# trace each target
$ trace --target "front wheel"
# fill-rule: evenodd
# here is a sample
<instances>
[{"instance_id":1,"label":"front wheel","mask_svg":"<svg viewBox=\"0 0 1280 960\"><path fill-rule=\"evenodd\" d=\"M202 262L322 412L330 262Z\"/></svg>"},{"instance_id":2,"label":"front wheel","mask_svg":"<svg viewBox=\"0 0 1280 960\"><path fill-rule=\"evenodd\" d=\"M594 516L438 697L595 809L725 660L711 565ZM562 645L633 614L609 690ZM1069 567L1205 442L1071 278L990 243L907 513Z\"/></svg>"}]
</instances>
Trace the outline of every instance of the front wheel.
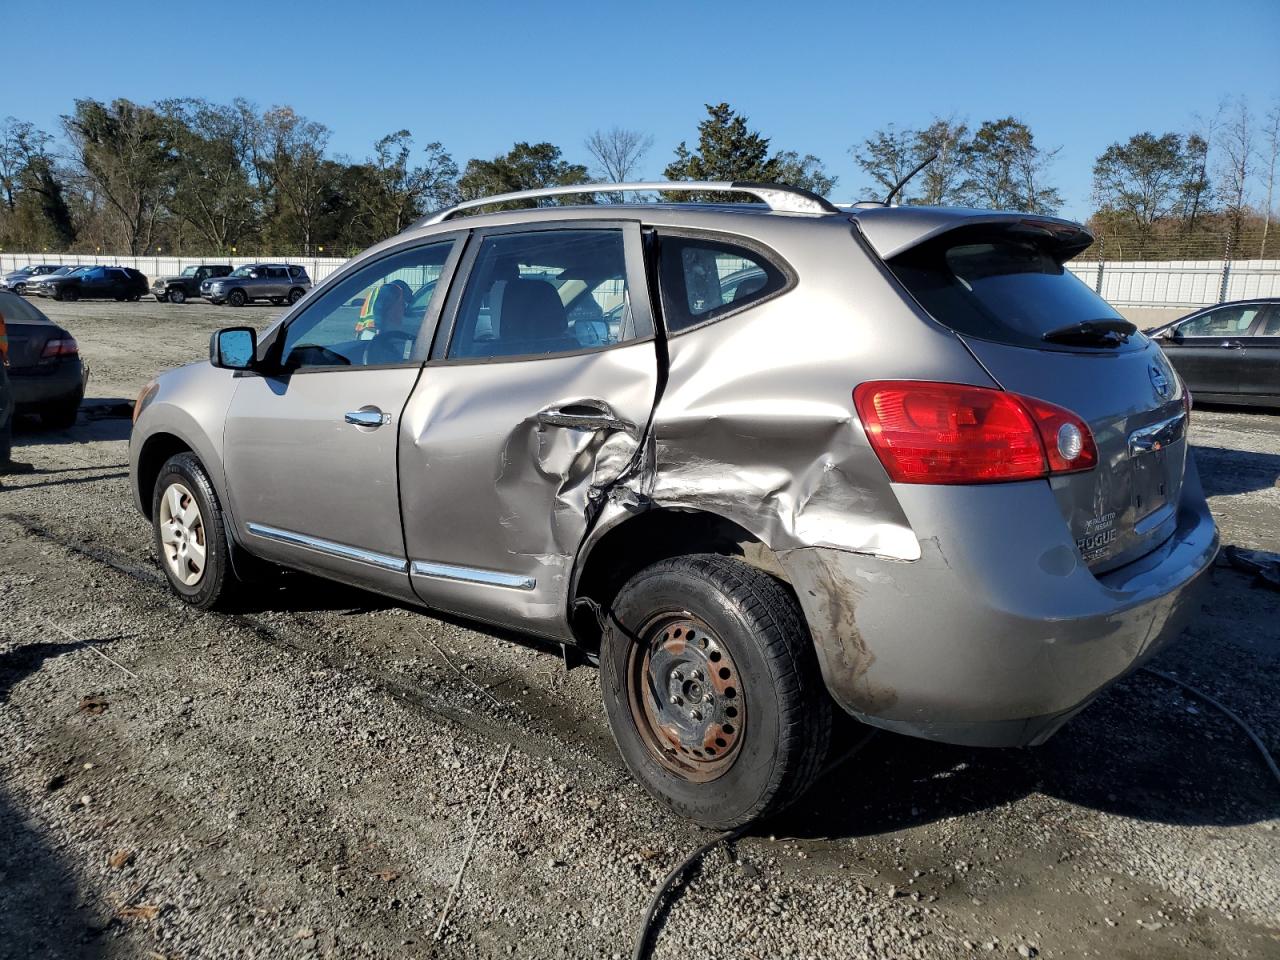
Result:
<instances>
[{"instance_id":1,"label":"front wheel","mask_svg":"<svg viewBox=\"0 0 1280 960\"><path fill-rule=\"evenodd\" d=\"M236 289L230 292L227 298L227 302L234 307L243 307L247 301L247 297L244 291Z\"/></svg>"},{"instance_id":2,"label":"front wheel","mask_svg":"<svg viewBox=\"0 0 1280 960\"><path fill-rule=\"evenodd\" d=\"M162 303L170 301L170 296L165 293L155 294L156 301Z\"/></svg>"},{"instance_id":3,"label":"front wheel","mask_svg":"<svg viewBox=\"0 0 1280 960\"><path fill-rule=\"evenodd\" d=\"M831 704L823 688L810 637L795 599L779 580L739 559L715 555L692 555L659 562L637 573L621 590L614 604L600 653L602 693L613 736L630 771L652 795L676 813L710 828L728 829L771 815L797 799L812 783L827 752L831 728Z\"/></svg>"},{"instance_id":4,"label":"front wheel","mask_svg":"<svg viewBox=\"0 0 1280 960\"><path fill-rule=\"evenodd\" d=\"M181 453L170 458L162 467L153 490L152 515L155 548L160 557L161 567L173 591L184 601L203 610L223 606L235 598L241 585L232 568L221 506L207 474L198 458L193 453Z\"/></svg>"},{"instance_id":5,"label":"front wheel","mask_svg":"<svg viewBox=\"0 0 1280 960\"><path fill-rule=\"evenodd\" d=\"M175 288L169 291L168 298L173 304L184 304L187 298L185 290L179 288Z\"/></svg>"}]
</instances>

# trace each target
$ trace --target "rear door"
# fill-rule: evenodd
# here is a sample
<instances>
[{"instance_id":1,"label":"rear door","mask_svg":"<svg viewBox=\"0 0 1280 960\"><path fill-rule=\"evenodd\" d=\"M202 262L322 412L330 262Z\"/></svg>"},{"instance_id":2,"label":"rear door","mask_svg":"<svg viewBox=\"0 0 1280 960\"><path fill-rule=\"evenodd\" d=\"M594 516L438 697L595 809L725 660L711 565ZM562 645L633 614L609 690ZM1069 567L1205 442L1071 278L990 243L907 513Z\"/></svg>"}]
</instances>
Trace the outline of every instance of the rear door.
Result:
<instances>
[{"instance_id":1,"label":"rear door","mask_svg":"<svg viewBox=\"0 0 1280 960\"><path fill-rule=\"evenodd\" d=\"M1280 406L1280 303L1273 303L1268 305L1245 342L1243 372L1240 379L1240 391L1244 398L1258 401L1266 399Z\"/></svg>"},{"instance_id":2,"label":"rear door","mask_svg":"<svg viewBox=\"0 0 1280 960\"><path fill-rule=\"evenodd\" d=\"M464 261L465 283L455 283L431 358L404 415L400 448L401 499L414 591L431 606L550 636L567 637L567 589L577 550L607 488L635 463L658 390L658 361L638 224L631 222L576 222L569 225L477 231ZM603 317L620 306L617 324Z\"/></svg>"},{"instance_id":3,"label":"rear door","mask_svg":"<svg viewBox=\"0 0 1280 960\"><path fill-rule=\"evenodd\" d=\"M223 458L237 536L257 555L406 598L411 597L401 523L397 470L397 438L402 412L426 359L440 304L441 280L457 261L456 235L408 245L339 274L321 295L290 319L269 347L264 372L241 375L225 421ZM394 285L409 292L407 298L378 297L377 333L362 339L358 330L362 308L378 290Z\"/></svg>"},{"instance_id":4,"label":"rear door","mask_svg":"<svg viewBox=\"0 0 1280 960\"><path fill-rule=\"evenodd\" d=\"M1089 424L1098 449L1098 466L1090 471L1053 476L1049 483L1085 562L1098 571L1119 566L1155 548L1173 531L1186 458L1186 420L1176 376L1158 347L1140 333L1076 338L1044 335L1088 321L1122 321L1116 311L1062 266L1061 259L1076 248L1057 247L1052 231L1026 230L1029 219L1009 230L986 225L959 228L888 261L892 270L936 320L953 329L999 384L1007 390L1046 400L1076 413Z\"/></svg>"},{"instance_id":5,"label":"rear door","mask_svg":"<svg viewBox=\"0 0 1280 960\"><path fill-rule=\"evenodd\" d=\"M1243 373L1245 340L1266 305L1257 303L1227 304L1204 312L1175 325L1172 336L1161 341L1170 359L1193 393L1229 395L1241 392L1241 377Z\"/></svg>"}]
</instances>

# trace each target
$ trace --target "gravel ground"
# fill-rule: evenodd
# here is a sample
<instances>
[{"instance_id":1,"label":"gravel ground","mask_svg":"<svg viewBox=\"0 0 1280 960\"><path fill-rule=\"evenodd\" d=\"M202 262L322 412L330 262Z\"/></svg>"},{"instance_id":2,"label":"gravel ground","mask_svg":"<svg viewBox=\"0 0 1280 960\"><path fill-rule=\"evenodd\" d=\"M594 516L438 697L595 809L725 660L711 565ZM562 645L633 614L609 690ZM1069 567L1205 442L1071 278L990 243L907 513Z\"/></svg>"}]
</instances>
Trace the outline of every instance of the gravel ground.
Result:
<instances>
[{"instance_id":1,"label":"gravel ground","mask_svg":"<svg viewBox=\"0 0 1280 960\"><path fill-rule=\"evenodd\" d=\"M131 400L154 371L203 355L210 331L233 322L265 324L277 309L41 303L75 333L92 370L88 403L75 429L49 434L32 421L19 430L15 455L38 468L0 488L0 957L628 957L639 917L662 876L707 835L665 817L620 768L599 703L596 674L528 641L397 607L378 597L294 575L239 616L196 613L168 595L126 488L128 422L92 400ZM1143 673L1116 686L1041 749L984 752L879 735L783 817L710 854L663 918L655 957L1134 957L1280 957L1280 791L1241 732L1212 709ZM1280 750L1280 595L1224 565L1186 638L1155 665L1205 688L1250 721L1273 751ZM1225 543L1280 551L1280 416L1197 410L1192 437ZM473 835L476 844L439 940L435 931ZM851 723L840 735L844 750L862 736Z\"/></svg>"}]
</instances>

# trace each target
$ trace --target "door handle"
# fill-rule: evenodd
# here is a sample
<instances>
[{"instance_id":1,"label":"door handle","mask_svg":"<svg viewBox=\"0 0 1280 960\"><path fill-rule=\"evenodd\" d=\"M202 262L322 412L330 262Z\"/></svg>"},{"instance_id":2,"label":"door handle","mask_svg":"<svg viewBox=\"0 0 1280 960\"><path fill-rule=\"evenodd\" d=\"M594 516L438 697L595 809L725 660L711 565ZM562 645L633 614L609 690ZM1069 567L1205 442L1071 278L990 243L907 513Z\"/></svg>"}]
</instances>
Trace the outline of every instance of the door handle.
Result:
<instances>
[{"instance_id":1,"label":"door handle","mask_svg":"<svg viewBox=\"0 0 1280 960\"><path fill-rule=\"evenodd\" d=\"M634 425L627 421L616 416L607 405L597 402L579 401L547 407L537 414L538 421L545 425L597 431L605 430L634 431Z\"/></svg>"},{"instance_id":2,"label":"door handle","mask_svg":"<svg viewBox=\"0 0 1280 960\"><path fill-rule=\"evenodd\" d=\"M347 424L363 427L375 428L390 422L391 415L374 408L348 412L344 415L344 419Z\"/></svg>"},{"instance_id":3,"label":"door handle","mask_svg":"<svg viewBox=\"0 0 1280 960\"><path fill-rule=\"evenodd\" d=\"M1220 346L1225 349L1229 349L1233 350L1242 348L1243 344L1237 340L1224 340Z\"/></svg>"}]
</instances>

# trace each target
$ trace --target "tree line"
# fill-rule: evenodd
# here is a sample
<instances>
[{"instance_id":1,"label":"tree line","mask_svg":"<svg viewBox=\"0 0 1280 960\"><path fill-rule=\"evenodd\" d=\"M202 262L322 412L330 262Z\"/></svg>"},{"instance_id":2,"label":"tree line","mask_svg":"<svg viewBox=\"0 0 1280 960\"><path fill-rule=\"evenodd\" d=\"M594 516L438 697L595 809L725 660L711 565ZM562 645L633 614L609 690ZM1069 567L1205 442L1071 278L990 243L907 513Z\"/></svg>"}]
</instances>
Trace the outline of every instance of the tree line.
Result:
<instances>
[{"instance_id":1,"label":"tree line","mask_svg":"<svg viewBox=\"0 0 1280 960\"><path fill-rule=\"evenodd\" d=\"M419 143L407 128L383 135L360 160L330 152L331 129L285 105L261 109L243 98L224 105L197 98L166 99L150 104L85 98L62 118L58 136L10 116L0 126L0 248L84 252L223 254L262 249L282 253L345 255L400 231L423 213L455 202L523 189L643 179L654 143L652 135L616 126L591 132L581 145L587 163L572 162L556 144L519 142L497 157L469 159L461 168L440 142ZM1094 162L1095 231L1144 239L1226 223L1238 238L1260 223L1266 241L1280 141L1280 106L1259 119L1240 98L1186 132L1143 132L1108 147ZM921 161L934 157L897 198L903 203L974 206L1054 214L1064 203L1050 173L1059 148L1042 147L1027 124L1012 115L975 124L949 116L915 129L886 125L849 149L874 197L882 197ZM839 182L813 154L778 148L728 103L709 104L693 139L679 143L661 173L667 180L744 180L785 183L829 196Z\"/></svg>"}]
</instances>

